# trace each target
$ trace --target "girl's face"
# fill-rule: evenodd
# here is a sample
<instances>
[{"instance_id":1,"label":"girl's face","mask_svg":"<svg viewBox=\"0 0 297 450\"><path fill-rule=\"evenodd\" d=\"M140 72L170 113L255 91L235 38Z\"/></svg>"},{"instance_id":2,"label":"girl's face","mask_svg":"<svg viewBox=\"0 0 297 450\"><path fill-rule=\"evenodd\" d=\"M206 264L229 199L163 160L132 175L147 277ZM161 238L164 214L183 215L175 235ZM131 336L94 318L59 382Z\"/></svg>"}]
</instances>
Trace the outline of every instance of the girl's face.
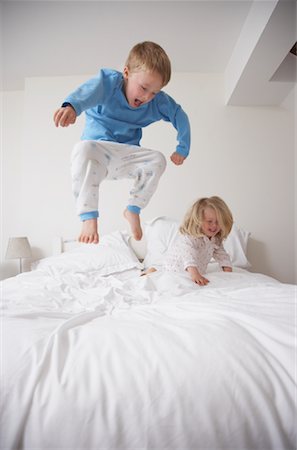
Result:
<instances>
[{"instance_id":1,"label":"girl's face","mask_svg":"<svg viewBox=\"0 0 297 450\"><path fill-rule=\"evenodd\" d=\"M206 236L210 238L216 235L221 229L219 224L217 220L217 216L215 211L214 209L210 207L206 207L203 214L203 218L202 225L201 224L202 231Z\"/></svg>"},{"instance_id":2,"label":"girl's face","mask_svg":"<svg viewBox=\"0 0 297 450\"><path fill-rule=\"evenodd\" d=\"M130 72L126 66L123 71L124 81L124 93L128 102L131 107L138 108L143 104L147 103L153 99L154 97L163 87L162 78L160 74L156 72L141 71L137 72Z\"/></svg>"}]
</instances>

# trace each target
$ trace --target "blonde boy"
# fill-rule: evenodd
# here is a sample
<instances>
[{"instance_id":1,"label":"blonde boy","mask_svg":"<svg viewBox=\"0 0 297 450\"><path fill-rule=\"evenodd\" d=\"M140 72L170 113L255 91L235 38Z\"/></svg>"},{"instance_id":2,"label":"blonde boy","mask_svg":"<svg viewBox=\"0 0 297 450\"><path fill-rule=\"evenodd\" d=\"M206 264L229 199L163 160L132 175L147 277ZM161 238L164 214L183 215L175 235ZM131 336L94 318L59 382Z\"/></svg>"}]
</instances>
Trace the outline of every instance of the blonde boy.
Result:
<instances>
[{"instance_id":1,"label":"blonde boy","mask_svg":"<svg viewBox=\"0 0 297 450\"><path fill-rule=\"evenodd\" d=\"M171 65L168 56L158 44L147 41L135 45L130 52L123 73L109 69L102 69L96 77L86 82L68 96L62 106L54 114L55 125L65 127L75 123L77 115L86 112L86 124L81 140L73 150L71 167L74 193L77 212L83 223L79 241L87 243L99 243L99 237L97 223L99 215L98 208L100 183L105 179L114 179L130 178L135 181L124 214L130 225L133 236L138 240L143 236L139 216L141 209L145 207L156 190L158 182L166 166L166 159L161 152L140 147L143 127L160 120L170 121L177 131L178 144L170 159L175 165L181 165L188 155L190 147L190 127L188 117L181 107L171 97L160 90L169 82L171 74Z\"/></svg>"}]
</instances>

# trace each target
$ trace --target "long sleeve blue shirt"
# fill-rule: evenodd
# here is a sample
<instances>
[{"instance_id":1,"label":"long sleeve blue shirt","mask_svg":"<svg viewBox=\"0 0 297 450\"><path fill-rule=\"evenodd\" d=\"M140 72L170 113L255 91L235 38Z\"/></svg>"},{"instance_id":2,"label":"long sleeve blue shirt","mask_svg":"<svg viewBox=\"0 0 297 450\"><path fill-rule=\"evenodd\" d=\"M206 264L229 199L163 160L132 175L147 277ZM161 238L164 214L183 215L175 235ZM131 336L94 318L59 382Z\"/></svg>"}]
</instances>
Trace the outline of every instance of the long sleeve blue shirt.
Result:
<instances>
[{"instance_id":1,"label":"long sleeve blue shirt","mask_svg":"<svg viewBox=\"0 0 297 450\"><path fill-rule=\"evenodd\" d=\"M82 140L100 140L109 141L134 145L140 145L140 141L142 136L142 128L160 120L171 122L177 131L177 138L178 144L175 151L185 157L188 155L190 148L190 126L188 117L181 107L169 95L162 91L156 94L151 101L136 108L130 106L123 92L123 76L121 72L109 69L101 69L97 76L87 81L79 87L66 98L64 103L69 103L73 106L78 116L84 111L86 115L86 122L82 137Z\"/></svg>"}]
</instances>

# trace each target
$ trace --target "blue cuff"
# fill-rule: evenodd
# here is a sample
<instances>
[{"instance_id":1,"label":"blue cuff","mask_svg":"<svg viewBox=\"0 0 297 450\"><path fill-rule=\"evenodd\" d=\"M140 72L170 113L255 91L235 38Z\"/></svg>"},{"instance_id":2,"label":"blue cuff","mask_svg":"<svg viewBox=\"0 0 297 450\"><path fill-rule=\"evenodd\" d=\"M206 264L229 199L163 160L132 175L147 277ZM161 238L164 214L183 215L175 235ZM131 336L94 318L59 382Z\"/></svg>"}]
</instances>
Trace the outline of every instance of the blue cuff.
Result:
<instances>
[{"instance_id":1,"label":"blue cuff","mask_svg":"<svg viewBox=\"0 0 297 450\"><path fill-rule=\"evenodd\" d=\"M128 210L133 213L138 214L140 214L141 208L137 206L132 205L128 205L127 207L127 211Z\"/></svg>"},{"instance_id":2,"label":"blue cuff","mask_svg":"<svg viewBox=\"0 0 297 450\"><path fill-rule=\"evenodd\" d=\"M81 220L82 221L83 221L91 219L98 218L99 216L99 215L98 211L92 211L90 212L83 213L79 216Z\"/></svg>"},{"instance_id":3,"label":"blue cuff","mask_svg":"<svg viewBox=\"0 0 297 450\"><path fill-rule=\"evenodd\" d=\"M70 104L72 103L67 102L63 102L61 106L61 107L65 107L69 106L73 108L74 109L72 105Z\"/></svg>"},{"instance_id":4,"label":"blue cuff","mask_svg":"<svg viewBox=\"0 0 297 450\"><path fill-rule=\"evenodd\" d=\"M187 157L189 153L190 152L181 148L177 147L176 149L176 153L177 153L185 158L187 158Z\"/></svg>"}]
</instances>

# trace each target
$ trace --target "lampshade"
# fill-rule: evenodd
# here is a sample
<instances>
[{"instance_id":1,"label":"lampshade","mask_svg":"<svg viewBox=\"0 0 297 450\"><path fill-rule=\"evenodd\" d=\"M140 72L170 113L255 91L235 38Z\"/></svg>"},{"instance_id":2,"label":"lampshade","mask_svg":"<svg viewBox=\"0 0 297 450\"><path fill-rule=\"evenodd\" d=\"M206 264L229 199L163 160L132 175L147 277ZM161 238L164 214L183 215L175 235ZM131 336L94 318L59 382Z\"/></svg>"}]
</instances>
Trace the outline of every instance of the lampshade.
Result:
<instances>
[{"instance_id":1,"label":"lampshade","mask_svg":"<svg viewBox=\"0 0 297 450\"><path fill-rule=\"evenodd\" d=\"M31 248L27 237L13 237L9 239L8 245L6 253L6 259L24 258L28 258L31 257Z\"/></svg>"}]
</instances>

